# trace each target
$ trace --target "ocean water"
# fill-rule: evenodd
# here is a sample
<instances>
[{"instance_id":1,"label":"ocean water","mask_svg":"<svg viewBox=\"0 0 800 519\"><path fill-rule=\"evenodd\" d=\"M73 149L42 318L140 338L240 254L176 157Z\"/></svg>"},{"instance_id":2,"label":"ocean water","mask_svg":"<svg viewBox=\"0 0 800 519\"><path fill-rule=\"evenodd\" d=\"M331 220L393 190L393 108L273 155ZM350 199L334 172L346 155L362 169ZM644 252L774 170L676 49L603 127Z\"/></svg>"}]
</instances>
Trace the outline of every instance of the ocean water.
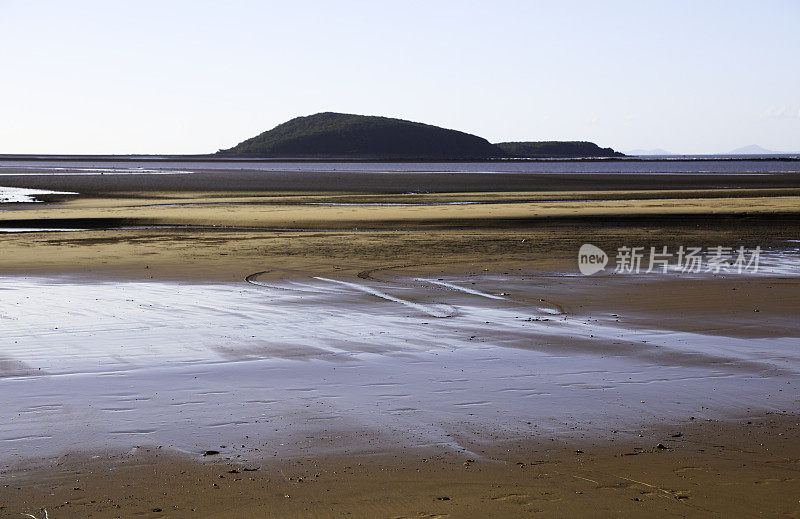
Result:
<instances>
[{"instance_id":1,"label":"ocean water","mask_svg":"<svg viewBox=\"0 0 800 519\"><path fill-rule=\"evenodd\" d=\"M723 157L700 156L675 158L614 160L547 160L437 163L431 162L316 162L230 161L197 162L164 160L132 161L108 161L0 160L0 176L16 175L76 175L187 174L198 171L228 170L233 171L314 172L356 172L385 173L408 172L453 173L570 173L593 174L626 173L695 174L743 174L800 173L800 159L766 160L760 158L728 160Z\"/></svg>"}]
</instances>

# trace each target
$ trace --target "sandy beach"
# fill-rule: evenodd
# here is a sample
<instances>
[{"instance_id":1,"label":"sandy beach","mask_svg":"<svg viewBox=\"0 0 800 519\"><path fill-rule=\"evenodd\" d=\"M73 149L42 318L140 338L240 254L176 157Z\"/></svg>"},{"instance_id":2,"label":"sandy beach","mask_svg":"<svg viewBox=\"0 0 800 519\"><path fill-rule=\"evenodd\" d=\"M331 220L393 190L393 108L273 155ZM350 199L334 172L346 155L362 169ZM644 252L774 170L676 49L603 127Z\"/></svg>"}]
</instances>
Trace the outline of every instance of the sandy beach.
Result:
<instances>
[{"instance_id":1,"label":"sandy beach","mask_svg":"<svg viewBox=\"0 0 800 519\"><path fill-rule=\"evenodd\" d=\"M38 196L40 203L7 203L0 208L0 261L0 406L10 418L0 425L0 512L13 518L45 507L51 517L420 517L715 516L737 514L787 518L800 515L798 425L800 262L800 178L797 174L695 175L579 175L452 173L342 173L320 185L297 173L229 172L151 175L71 175L9 170L0 185L79 193ZM614 272L614 252L634 246L677 249L681 246L761 248L759 272ZM583 243L592 243L613 256L605 271L588 277L578 273L577 253ZM421 182L432 192L406 192Z\"/></svg>"}]
</instances>

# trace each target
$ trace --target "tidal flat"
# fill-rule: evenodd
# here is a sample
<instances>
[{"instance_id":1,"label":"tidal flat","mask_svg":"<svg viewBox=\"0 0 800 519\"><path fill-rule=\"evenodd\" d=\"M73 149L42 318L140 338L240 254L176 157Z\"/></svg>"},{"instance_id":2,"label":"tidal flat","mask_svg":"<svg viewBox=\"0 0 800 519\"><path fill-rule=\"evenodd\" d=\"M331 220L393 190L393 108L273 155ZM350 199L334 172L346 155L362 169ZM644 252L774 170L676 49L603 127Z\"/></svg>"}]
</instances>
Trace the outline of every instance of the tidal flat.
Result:
<instances>
[{"instance_id":1,"label":"tidal flat","mask_svg":"<svg viewBox=\"0 0 800 519\"><path fill-rule=\"evenodd\" d=\"M256 171L232 173L229 182L261 182L259 189L203 191L199 182L223 182L219 172L156 175L152 189L125 190L142 173L103 176L94 189L83 189L94 175L28 171L4 181L79 194L43 196L43 204L5 204L0 222L9 231L0 235L0 405L7 419L0 423L0 511L16 514L46 508L51 517L229 517L231 512L288 516L516 515L719 514L747 511L775 516L797 512L797 388L800 378L798 176L793 172L739 176L740 186L706 190L700 175L671 175L662 188L619 190L596 171L583 180L603 184L583 191L563 179L560 190L529 191L532 176L519 171L506 192L488 183L470 192L388 193L379 188L337 192L299 189L302 175ZM622 246L762 248L759 272L614 272L613 258L605 271L588 277L578 273L577 250L585 242L612 253ZM480 172L450 172L429 180L478 182ZM390 188L406 181L400 173L385 172L368 177ZM163 165L184 172L185 163Z\"/></svg>"}]
</instances>

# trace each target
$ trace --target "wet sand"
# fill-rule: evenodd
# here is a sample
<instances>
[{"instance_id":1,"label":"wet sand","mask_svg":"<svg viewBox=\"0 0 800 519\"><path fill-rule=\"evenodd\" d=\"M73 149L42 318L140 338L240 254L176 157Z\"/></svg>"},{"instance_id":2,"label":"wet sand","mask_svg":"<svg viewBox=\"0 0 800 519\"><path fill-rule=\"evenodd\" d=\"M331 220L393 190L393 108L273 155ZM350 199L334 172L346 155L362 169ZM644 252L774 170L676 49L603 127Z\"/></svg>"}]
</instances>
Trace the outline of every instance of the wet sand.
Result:
<instances>
[{"instance_id":1,"label":"wet sand","mask_svg":"<svg viewBox=\"0 0 800 519\"><path fill-rule=\"evenodd\" d=\"M667 274L646 279L618 276L582 278L562 272L520 271L487 274L484 269L429 278L431 265L422 278L404 275L414 267L363 270L360 277L335 272L336 279L271 270L237 283L89 280L81 276L5 278L3 318L17 334L3 367L3 409L13 409L13 417L0 428L6 508L105 517L138 515L224 517L233 510L243 514L396 516L430 514L513 516L538 510L547 514L725 514L746 508L780 516L796 510L797 386L800 382L796 315L797 273L789 270L744 277L686 280ZM41 301L40 313L31 313L30 297ZM164 482L156 486L136 484L144 478Z\"/></svg>"},{"instance_id":2,"label":"wet sand","mask_svg":"<svg viewBox=\"0 0 800 519\"><path fill-rule=\"evenodd\" d=\"M607 517L611 516L702 517L735 516L795 517L798 512L798 420L771 415L738 422L704 422L671 429L644 431L642 437L622 445L597 445L590 442L570 443L547 438L516 443L497 443L489 461L448 452L425 450L341 456L308 456L296 459L266 460L253 464L226 459L198 462L154 447L126 453L73 454L21 469L4 479L4 512L47 508L51 517L327 517L351 516L360 517Z\"/></svg>"},{"instance_id":3,"label":"wet sand","mask_svg":"<svg viewBox=\"0 0 800 519\"><path fill-rule=\"evenodd\" d=\"M164 517L293 516L432 517L653 515L798 514L797 386L800 382L797 245L799 224L797 192L785 189L709 191L487 192L461 194L397 195L360 193L176 192L97 193L0 211L5 226L86 226L89 231L14 233L1 235L0 378L3 408L11 418L0 426L0 511L14 515L46 507L52 517ZM576 249L587 241L610 251L620 246L739 245L764 247L766 268L759 275L603 274L586 278L577 274Z\"/></svg>"},{"instance_id":4,"label":"wet sand","mask_svg":"<svg viewBox=\"0 0 800 519\"><path fill-rule=\"evenodd\" d=\"M45 207L0 213L0 223L10 227L79 226L203 226L261 228L274 230L389 229L511 227L549 221L646 218L651 219L713 217L744 214L754 217L793 216L800 203L800 195L782 196L769 193L760 196L638 199L636 193L602 200L584 199L585 193L569 193L574 200L493 200L489 203L442 202L439 197L427 197L432 200L417 203L418 196L399 195L374 201L353 200L347 196L331 200L326 197L302 197L296 201L290 194L281 197L221 198L198 197L189 199L121 198L67 201L56 207Z\"/></svg>"},{"instance_id":5,"label":"wet sand","mask_svg":"<svg viewBox=\"0 0 800 519\"><path fill-rule=\"evenodd\" d=\"M768 277L705 281L695 302L682 302L697 280L653 280L649 282L594 278L590 285L582 278L517 271L502 275L480 273L407 278L383 272L383 281L272 272L249 276L249 283L184 283L149 281L90 282L79 278L13 278L2 281L5 354L1 375L9 396L2 407L17 406L18 414L0 427L1 458L22 460L35 455L55 455L69 447L79 449L156 443L185 452L201 453L216 443L245 444L235 453L247 459L262 442L273 445L304 430L311 438L326 437L326 430L362 429L376 440L390 436L392 445L444 445L460 451L504 430L527 435L554 434L561 438L605 436L617 429L684 421L688 415L717 419L792 408L794 393L783 385L795 383L800 360L795 351L797 326L791 306L800 279ZM302 454L287 446L274 450L281 457ZM706 308L709 301L728 298L724 309ZM656 304L644 296L654 290L662 294ZM584 301L612 297L587 308ZM693 329L683 322L691 314Z\"/></svg>"},{"instance_id":6,"label":"wet sand","mask_svg":"<svg viewBox=\"0 0 800 519\"><path fill-rule=\"evenodd\" d=\"M200 192L205 193L239 191L287 192L406 193L449 193L565 191L685 190L748 189L775 188L800 189L800 161L665 161L643 162L613 161L586 161L511 163L496 162L478 163L263 163L216 161L207 163L153 161L140 163L45 161L0 163L0 185L6 186L80 192L84 195L123 192Z\"/></svg>"}]
</instances>

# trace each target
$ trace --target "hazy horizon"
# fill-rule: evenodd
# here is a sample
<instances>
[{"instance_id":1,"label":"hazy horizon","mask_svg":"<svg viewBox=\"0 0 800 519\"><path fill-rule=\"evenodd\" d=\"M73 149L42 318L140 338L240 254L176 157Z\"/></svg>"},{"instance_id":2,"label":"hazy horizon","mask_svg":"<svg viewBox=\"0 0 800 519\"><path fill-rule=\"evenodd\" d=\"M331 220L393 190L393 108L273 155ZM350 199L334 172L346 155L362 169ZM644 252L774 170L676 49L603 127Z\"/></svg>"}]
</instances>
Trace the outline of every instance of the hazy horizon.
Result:
<instances>
[{"instance_id":1,"label":"hazy horizon","mask_svg":"<svg viewBox=\"0 0 800 519\"><path fill-rule=\"evenodd\" d=\"M0 153L105 154L175 154L208 153L231 146L297 116L329 111L396 117L470 132L494 142L530 140L585 140L622 151L661 148L679 154L715 154L755 144L778 152L800 152L800 67L794 67L800 36L794 25L800 17L800 2L780 1L767 5L744 2L676 2L646 6L639 2L580 2L548 3L412 2L389 6L366 2L275 4L259 2L120 2L81 1L68 3L0 0L0 61L6 76L0 84Z\"/></svg>"}]
</instances>

